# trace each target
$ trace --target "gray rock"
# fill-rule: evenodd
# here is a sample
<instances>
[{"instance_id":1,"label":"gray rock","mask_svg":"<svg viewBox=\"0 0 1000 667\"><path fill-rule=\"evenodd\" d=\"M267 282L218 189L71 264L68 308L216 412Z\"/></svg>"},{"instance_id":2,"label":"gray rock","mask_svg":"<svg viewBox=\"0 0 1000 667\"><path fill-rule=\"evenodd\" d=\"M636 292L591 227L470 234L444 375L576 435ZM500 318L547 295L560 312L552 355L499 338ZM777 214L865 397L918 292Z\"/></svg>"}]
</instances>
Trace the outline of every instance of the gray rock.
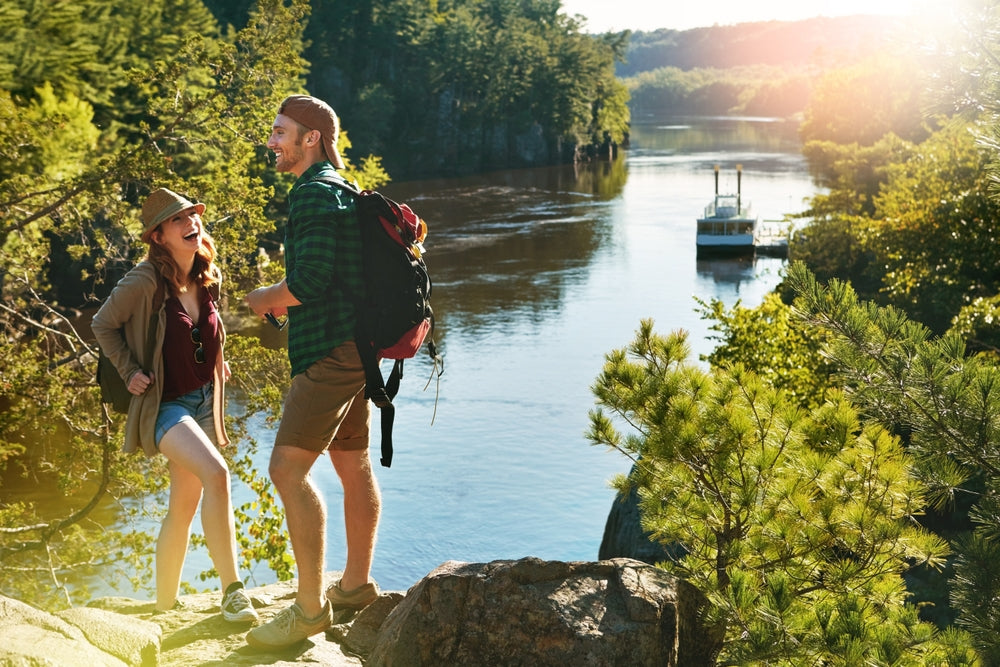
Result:
<instances>
[{"instance_id":1,"label":"gray rock","mask_svg":"<svg viewBox=\"0 0 1000 667\"><path fill-rule=\"evenodd\" d=\"M307 663L336 667L358 667L362 664L360 658L346 654L339 644L323 634L316 635L295 646L279 651L263 651L251 648L246 644L245 635L251 626L230 624L223 620L220 614L221 593L217 592L181 596L179 609L155 614L152 603L143 603L121 598L105 598L94 601L92 605L114 610L118 613L157 624L163 633L159 664L165 667L185 667L217 665L259 665L286 666ZM294 580L249 589L248 593L264 623L295 600L296 585ZM327 577L331 582L339 578L340 573L332 573Z\"/></svg>"},{"instance_id":2,"label":"gray rock","mask_svg":"<svg viewBox=\"0 0 1000 667\"><path fill-rule=\"evenodd\" d=\"M121 615L110 611L94 608L73 608L57 613L59 617L79 629L92 645L130 665L158 666L162 634L160 626L148 621L134 620L124 623Z\"/></svg>"},{"instance_id":3,"label":"gray rock","mask_svg":"<svg viewBox=\"0 0 1000 667\"><path fill-rule=\"evenodd\" d=\"M610 510L598 554L600 561L615 558L633 558L649 564L653 564L674 559L683 555L683 549L678 545L666 546L652 538L651 534L641 528L637 491L633 488L627 495L617 494Z\"/></svg>"},{"instance_id":4,"label":"gray rock","mask_svg":"<svg viewBox=\"0 0 1000 667\"><path fill-rule=\"evenodd\" d=\"M501 667L507 665L546 666L629 665L710 666L720 641L698 621L705 598L690 585L642 562L626 559L597 562L558 562L527 559L477 564L446 562L405 593L386 592L360 613L338 612L334 627L283 651L258 651L245 644L248 627L228 624L220 616L218 592L182 596L178 609L156 614L153 603L117 597L96 599L87 607L50 614L0 595L0 665L145 667L320 664L329 667L448 665ZM295 598L296 582L281 582L248 590L264 622L290 604ZM336 581L340 573L329 573L328 581Z\"/></svg>"},{"instance_id":5,"label":"gray rock","mask_svg":"<svg viewBox=\"0 0 1000 667\"><path fill-rule=\"evenodd\" d=\"M437 667L455 665L605 666L609 665L691 667L712 665L722 642L719 634L703 627L698 618L706 599L695 587L647 564L628 559L594 562L557 562L528 558L519 560L472 564L453 562L443 564L409 590L404 600L387 616L365 665L372 667Z\"/></svg>"},{"instance_id":6,"label":"gray rock","mask_svg":"<svg viewBox=\"0 0 1000 667\"><path fill-rule=\"evenodd\" d=\"M127 663L91 645L80 629L58 617L16 600L0 596L0 635L4 639L0 647L0 664L6 665L55 666L74 665L102 667L125 667Z\"/></svg>"}]
</instances>

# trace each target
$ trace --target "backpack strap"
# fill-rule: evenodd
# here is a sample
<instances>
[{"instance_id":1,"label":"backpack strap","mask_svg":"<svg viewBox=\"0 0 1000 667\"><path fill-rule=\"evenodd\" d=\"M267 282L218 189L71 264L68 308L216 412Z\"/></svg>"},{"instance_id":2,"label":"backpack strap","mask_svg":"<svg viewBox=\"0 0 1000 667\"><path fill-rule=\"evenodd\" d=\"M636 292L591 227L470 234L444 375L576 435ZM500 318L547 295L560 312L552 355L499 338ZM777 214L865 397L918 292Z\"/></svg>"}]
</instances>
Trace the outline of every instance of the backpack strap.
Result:
<instances>
[{"instance_id":1,"label":"backpack strap","mask_svg":"<svg viewBox=\"0 0 1000 667\"><path fill-rule=\"evenodd\" d=\"M360 315L363 311L363 303L360 295L348 293L342 285L336 284L336 288L346 295L355 305L358 316L355 331L355 339L365 376L365 399L373 402L380 412L381 434L381 455L380 462L383 467L390 467L393 455L392 431L395 413L395 407L392 402L398 392L402 373L402 360L396 360L388 382L383 379L375 349L364 341L371 340L370 332L364 330ZM324 175L314 178L313 182L319 182L342 189L356 196L361 196L360 190L337 173L334 179Z\"/></svg>"},{"instance_id":2,"label":"backpack strap","mask_svg":"<svg viewBox=\"0 0 1000 667\"><path fill-rule=\"evenodd\" d=\"M398 391L403 371L403 360L396 360L387 384L383 379L376 354L372 346L364 343L364 338L358 337L357 346L366 378L365 399L373 402L380 412L381 434L381 455L380 462L383 467L390 467L393 455L392 431L395 413L395 407L392 402Z\"/></svg>"},{"instance_id":3,"label":"backpack strap","mask_svg":"<svg viewBox=\"0 0 1000 667\"><path fill-rule=\"evenodd\" d=\"M165 289L164 280L157 270L156 275L157 286L153 296L149 324L147 328L147 339L145 351L145 358L149 364L152 364L152 360L155 348L156 336L156 325L158 322L159 311L162 306L165 299Z\"/></svg>"}]
</instances>

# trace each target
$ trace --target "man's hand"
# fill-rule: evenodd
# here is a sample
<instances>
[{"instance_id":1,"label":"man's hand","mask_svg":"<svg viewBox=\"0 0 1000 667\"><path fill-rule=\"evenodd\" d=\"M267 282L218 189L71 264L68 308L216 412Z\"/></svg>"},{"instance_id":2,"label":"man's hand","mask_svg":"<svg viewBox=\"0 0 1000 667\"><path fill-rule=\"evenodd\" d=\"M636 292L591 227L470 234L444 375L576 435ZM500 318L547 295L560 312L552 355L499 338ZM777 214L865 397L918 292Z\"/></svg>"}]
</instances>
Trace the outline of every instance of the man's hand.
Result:
<instances>
[{"instance_id":1,"label":"man's hand","mask_svg":"<svg viewBox=\"0 0 1000 667\"><path fill-rule=\"evenodd\" d=\"M286 284L283 280L278 283L253 290L244 297L244 303L259 316L264 316L269 313L276 317L286 317L288 307L297 305L301 303L287 288Z\"/></svg>"}]
</instances>

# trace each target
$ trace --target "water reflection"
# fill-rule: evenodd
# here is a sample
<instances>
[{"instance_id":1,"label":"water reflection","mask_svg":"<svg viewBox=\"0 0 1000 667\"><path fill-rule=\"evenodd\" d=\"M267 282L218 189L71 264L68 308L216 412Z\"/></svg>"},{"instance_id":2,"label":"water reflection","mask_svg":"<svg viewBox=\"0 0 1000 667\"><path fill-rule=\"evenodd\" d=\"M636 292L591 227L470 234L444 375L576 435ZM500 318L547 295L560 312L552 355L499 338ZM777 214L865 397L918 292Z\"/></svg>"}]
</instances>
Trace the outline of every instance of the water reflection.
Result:
<instances>
[{"instance_id":1,"label":"water reflection","mask_svg":"<svg viewBox=\"0 0 1000 667\"><path fill-rule=\"evenodd\" d=\"M439 338L447 337L448 324L454 316L471 326L498 313L536 313L558 307L574 277L584 271L610 232L609 216L599 214L621 192L627 177L625 160L551 168L508 171L457 179L422 181L391 184L384 191L393 198L410 203L429 224L426 260L433 279L432 301L438 321Z\"/></svg>"},{"instance_id":2,"label":"water reflection","mask_svg":"<svg viewBox=\"0 0 1000 667\"><path fill-rule=\"evenodd\" d=\"M696 264L698 276L709 277L717 284L739 285L754 278L754 257L741 258L698 259Z\"/></svg>"},{"instance_id":3,"label":"water reflection","mask_svg":"<svg viewBox=\"0 0 1000 667\"><path fill-rule=\"evenodd\" d=\"M667 120L635 120L631 129L631 140L640 150L671 154L687 154L720 151L731 153L735 151L748 151L774 153L798 153L798 123L782 119L725 117L703 118L679 117Z\"/></svg>"}]
</instances>

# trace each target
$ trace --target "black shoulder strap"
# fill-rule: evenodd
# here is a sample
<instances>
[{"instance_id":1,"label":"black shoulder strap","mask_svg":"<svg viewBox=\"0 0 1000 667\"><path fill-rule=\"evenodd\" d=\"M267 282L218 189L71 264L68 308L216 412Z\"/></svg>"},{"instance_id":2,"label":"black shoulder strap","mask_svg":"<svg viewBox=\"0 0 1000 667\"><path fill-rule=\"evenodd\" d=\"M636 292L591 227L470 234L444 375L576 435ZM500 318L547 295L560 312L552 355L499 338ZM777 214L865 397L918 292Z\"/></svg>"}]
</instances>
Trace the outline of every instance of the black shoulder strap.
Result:
<instances>
[{"instance_id":1,"label":"black shoulder strap","mask_svg":"<svg viewBox=\"0 0 1000 667\"><path fill-rule=\"evenodd\" d=\"M164 280L157 270L156 275L157 286L153 297L149 323L147 330L147 340L145 352L145 359L151 366L155 347L156 337L156 333L159 311L165 299L165 289Z\"/></svg>"},{"instance_id":2,"label":"black shoulder strap","mask_svg":"<svg viewBox=\"0 0 1000 667\"><path fill-rule=\"evenodd\" d=\"M366 400L371 400L380 411L381 435L381 455L380 462L383 467L391 467L393 452L392 430L394 421L395 409L392 400L398 392L400 381L403 371L403 360L395 361L388 383L384 382L374 348L365 338L356 335L356 344L365 374L366 383L364 396Z\"/></svg>"},{"instance_id":3,"label":"black shoulder strap","mask_svg":"<svg viewBox=\"0 0 1000 667\"><path fill-rule=\"evenodd\" d=\"M360 188L349 182L337 172L332 177L327 174L318 175L309 182L319 182L338 187L355 195L359 195L361 192Z\"/></svg>"}]
</instances>

